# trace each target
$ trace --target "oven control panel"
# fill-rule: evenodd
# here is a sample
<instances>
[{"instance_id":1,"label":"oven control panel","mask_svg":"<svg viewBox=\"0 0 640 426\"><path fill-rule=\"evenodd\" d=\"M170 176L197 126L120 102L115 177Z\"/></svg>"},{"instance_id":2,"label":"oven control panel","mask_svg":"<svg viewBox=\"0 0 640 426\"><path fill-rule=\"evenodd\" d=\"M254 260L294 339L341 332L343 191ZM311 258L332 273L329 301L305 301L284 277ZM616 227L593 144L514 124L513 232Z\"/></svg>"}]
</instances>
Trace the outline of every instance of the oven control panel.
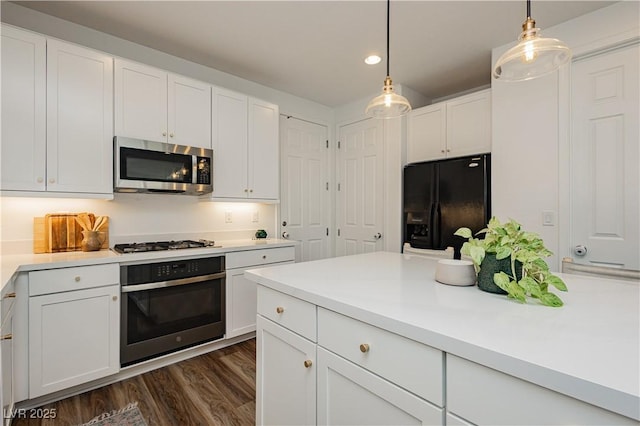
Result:
<instances>
[{"instance_id":1,"label":"oven control panel","mask_svg":"<svg viewBox=\"0 0 640 426\"><path fill-rule=\"evenodd\" d=\"M127 265L121 266L121 285L133 285L137 284L158 282L218 273L225 271L225 267L224 256L215 256L215 257L180 260L132 265Z\"/></svg>"}]
</instances>

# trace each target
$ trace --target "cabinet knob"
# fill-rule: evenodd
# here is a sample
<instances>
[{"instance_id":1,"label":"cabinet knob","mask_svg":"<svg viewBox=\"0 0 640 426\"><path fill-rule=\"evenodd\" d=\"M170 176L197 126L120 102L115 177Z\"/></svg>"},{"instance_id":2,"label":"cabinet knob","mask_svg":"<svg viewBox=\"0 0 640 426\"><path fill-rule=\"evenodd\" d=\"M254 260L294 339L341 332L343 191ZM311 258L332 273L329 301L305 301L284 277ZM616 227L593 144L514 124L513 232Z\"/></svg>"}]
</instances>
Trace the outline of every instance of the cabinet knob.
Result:
<instances>
[{"instance_id":1,"label":"cabinet knob","mask_svg":"<svg viewBox=\"0 0 640 426\"><path fill-rule=\"evenodd\" d=\"M441 149L441 153L445 153L445 152L444 148L442 151Z\"/></svg>"},{"instance_id":2,"label":"cabinet knob","mask_svg":"<svg viewBox=\"0 0 640 426\"><path fill-rule=\"evenodd\" d=\"M162 136L166 136L167 134L167 133L163 131L162 134Z\"/></svg>"},{"instance_id":3,"label":"cabinet knob","mask_svg":"<svg viewBox=\"0 0 640 426\"><path fill-rule=\"evenodd\" d=\"M2 336L0 336L0 340L11 340L12 338L12 334L10 333Z\"/></svg>"},{"instance_id":4,"label":"cabinet knob","mask_svg":"<svg viewBox=\"0 0 640 426\"><path fill-rule=\"evenodd\" d=\"M77 276L74 278L75 282L79 282L81 279L81 277L79 276Z\"/></svg>"},{"instance_id":5,"label":"cabinet knob","mask_svg":"<svg viewBox=\"0 0 640 426\"><path fill-rule=\"evenodd\" d=\"M172 139L174 137L174 133L170 133L169 135Z\"/></svg>"},{"instance_id":6,"label":"cabinet knob","mask_svg":"<svg viewBox=\"0 0 640 426\"><path fill-rule=\"evenodd\" d=\"M249 192L252 193L253 191L253 189L250 189Z\"/></svg>"},{"instance_id":7,"label":"cabinet knob","mask_svg":"<svg viewBox=\"0 0 640 426\"><path fill-rule=\"evenodd\" d=\"M263 254L262 259L266 259L267 257L268 256L264 255Z\"/></svg>"},{"instance_id":8,"label":"cabinet knob","mask_svg":"<svg viewBox=\"0 0 640 426\"><path fill-rule=\"evenodd\" d=\"M365 344L367 343L363 344L360 344L359 348L362 353L366 353L368 352L370 348L369 344Z\"/></svg>"},{"instance_id":9,"label":"cabinet knob","mask_svg":"<svg viewBox=\"0 0 640 426\"><path fill-rule=\"evenodd\" d=\"M244 192L247 193L248 191L248 189L244 189Z\"/></svg>"},{"instance_id":10,"label":"cabinet knob","mask_svg":"<svg viewBox=\"0 0 640 426\"><path fill-rule=\"evenodd\" d=\"M49 181L49 183L55 183L55 178L50 178Z\"/></svg>"},{"instance_id":11,"label":"cabinet knob","mask_svg":"<svg viewBox=\"0 0 640 426\"><path fill-rule=\"evenodd\" d=\"M119 300L118 299L118 296L114 295L113 297L112 295L112 300L115 301Z\"/></svg>"},{"instance_id":12,"label":"cabinet knob","mask_svg":"<svg viewBox=\"0 0 640 426\"><path fill-rule=\"evenodd\" d=\"M14 292L10 292L12 293L7 293L3 298L3 299L10 298L14 298L16 297L16 293Z\"/></svg>"},{"instance_id":13,"label":"cabinet knob","mask_svg":"<svg viewBox=\"0 0 640 426\"><path fill-rule=\"evenodd\" d=\"M447 149L446 152L450 152L450 149Z\"/></svg>"},{"instance_id":14,"label":"cabinet knob","mask_svg":"<svg viewBox=\"0 0 640 426\"><path fill-rule=\"evenodd\" d=\"M284 312L284 308L282 307L277 307L276 309L276 313L278 314L282 314Z\"/></svg>"},{"instance_id":15,"label":"cabinet knob","mask_svg":"<svg viewBox=\"0 0 640 426\"><path fill-rule=\"evenodd\" d=\"M310 368L313 364L311 360L305 360L304 363L304 367L306 368Z\"/></svg>"},{"instance_id":16,"label":"cabinet knob","mask_svg":"<svg viewBox=\"0 0 640 426\"><path fill-rule=\"evenodd\" d=\"M45 180L41 177L39 177L36 179L37 183L41 183Z\"/></svg>"}]
</instances>

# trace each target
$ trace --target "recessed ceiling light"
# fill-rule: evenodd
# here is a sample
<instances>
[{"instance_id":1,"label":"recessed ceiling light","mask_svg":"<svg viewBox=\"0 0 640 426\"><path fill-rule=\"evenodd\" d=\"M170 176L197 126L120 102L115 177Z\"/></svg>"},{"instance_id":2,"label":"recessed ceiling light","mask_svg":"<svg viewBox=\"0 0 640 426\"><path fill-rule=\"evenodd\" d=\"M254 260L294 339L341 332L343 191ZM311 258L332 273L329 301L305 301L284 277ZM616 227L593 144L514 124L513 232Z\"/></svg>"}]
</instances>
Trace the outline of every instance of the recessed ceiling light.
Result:
<instances>
[{"instance_id":1,"label":"recessed ceiling light","mask_svg":"<svg viewBox=\"0 0 640 426\"><path fill-rule=\"evenodd\" d=\"M373 65L377 64L381 62L381 57L377 55L371 55L367 57L366 57L364 61L365 63L369 65Z\"/></svg>"}]
</instances>

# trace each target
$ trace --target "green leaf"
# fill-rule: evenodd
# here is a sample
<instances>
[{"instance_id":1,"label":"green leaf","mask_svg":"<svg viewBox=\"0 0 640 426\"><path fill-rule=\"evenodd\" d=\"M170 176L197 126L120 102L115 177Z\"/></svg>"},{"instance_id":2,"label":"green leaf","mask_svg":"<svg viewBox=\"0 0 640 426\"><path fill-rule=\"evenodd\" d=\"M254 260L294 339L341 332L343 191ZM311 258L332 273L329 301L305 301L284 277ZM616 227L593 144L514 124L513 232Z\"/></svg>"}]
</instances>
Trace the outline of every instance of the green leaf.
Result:
<instances>
[{"instance_id":1,"label":"green leaf","mask_svg":"<svg viewBox=\"0 0 640 426\"><path fill-rule=\"evenodd\" d=\"M539 259L536 259L532 262L535 267L543 271L547 271L550 269L549 268L546 262L542 259L538 258Z\"/></svg>"},{"instance_id":2,"label":"green leaf","mask_svg":"<svg viewBox=\"0 0 640 426\"><path fill-rule=\"evenodd\" d=\"M476 265L480 265L482 262L485 256L485 250L483 247L471 245L469 247L469 254L468 254L472 259L472 260Z\"/></svg>"},{"instance_id":3,"label":"green leaf","mask_svg":"<svg viewBox=\"0 0 640 426\"><path fill-rule=\"evenodd\" d=\"M525 291L526 293L530 294L534 297L538 298L543 294L537 282L531 277L527 276L520 280L518 283Z\"/></svg>"},{"instance_id":4,"label":"green leaf","mask_svg":"<svg viewBox=\"0 0 640 426\"><path fill-rule=\"evenodd\" d=\"M562 301L559 297L552 293L545 293L539 298L542 304L547 306L554 307L559 307L563 306L563 302Z\"/></svg>"},{"instance_id":5,"label":"green leaf","mask_svg":"<svg viewBox=\"0 0 640 426\"><path fill-rule=\"evenodd\" d=\"M523 289L518 285L516 281L510 281L508 284L507 289L508 294L509 292L509 296L523 303L526 303L526 295Z\"/></svg>"},{"instance_id":6,"label":"green leaf","mask_svg":"<svg viewBox=\"0 0 640 426\"><path fill-rule=\"evenodd\" d=\"M461 227L453 234L464 238L472 238L472 232L469 228L465 227Z\"/></svg>"},{"instance_id":7,"label":"green leaf","mask_svg":"<svg viewBox=\"0 0 640 426\"><path fill-rule=\"evenodd\" d=\"M498 272L494 274L493 279L494 283L499 287L505 291L508 291L508 287L510 280L509 276L506 273L502 272Z\"/></svg>"},{"instance_id":8,"label":"green leaf","mask_svg":"<svg viewBox=\"0 0 640 426\"><path fill-rule=\"evenodd\" d=\"M550 275L545 279L545 282L552 285L558 289L559 290L563 291L567 291L567 289L566 285L562 279L552 274L548 274Z\"/></svg>"},{"instance_id":9,"label":"green leaf","mask_svg":"<svg viewBox=\"0 0 640 426\"><path fill-rule=\"evenodd\" d=\"M499 246L496 249L496 259L499 260L504 259L511 256L512 252L511 247Z\"/></svg>"}]
</instances>

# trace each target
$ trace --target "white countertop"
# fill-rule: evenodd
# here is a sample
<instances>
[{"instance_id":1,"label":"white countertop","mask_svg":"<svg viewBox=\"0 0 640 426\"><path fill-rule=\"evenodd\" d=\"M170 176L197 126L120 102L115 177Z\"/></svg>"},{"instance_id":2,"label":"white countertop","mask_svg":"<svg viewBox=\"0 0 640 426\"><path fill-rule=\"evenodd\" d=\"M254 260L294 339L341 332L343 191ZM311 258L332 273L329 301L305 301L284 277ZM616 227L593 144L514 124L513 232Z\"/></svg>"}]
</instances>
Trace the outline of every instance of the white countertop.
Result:
<instances>
[{"instance_id":1,"label":"white countertop","mask_svg":"<svg viewBox=\"0 0 640 426\"><path fill-rule=\"evenodd\" d=\"M240 240L228 240L216 242L216 246L196 249L172 250L141 253L119 254L110 249L91 252L83 252L79 251L69 252L35 254L31 253L11 254L3 254L0 263L0 289L15 277L16 272L23 272L47 269L93 265L109 263L126 263L150 260L182 259L223 254L236 251L250 250L256 248L294 246L298 242L289 240L273 239L258 240L254 239L244 239Z\"/></svg>"},{"instance_id":2,"label":"white countertop","mask_svg":"<svg viewBox=\"0 0 640 426\"><path fill-rule=\"evenodd\" d=\"M640 421L640 283L561 274L568 287L568 292L556 292L566 304L560 308L545 307L532 300L527 304L520 304L503 296L484 292L475 287L459 287L440 284L434 280L436 261L413 255L381 252L251 270L246 273L247 277L263 285L399 334L445 351L635 419Z\"/></svg>"}]
</instances>

